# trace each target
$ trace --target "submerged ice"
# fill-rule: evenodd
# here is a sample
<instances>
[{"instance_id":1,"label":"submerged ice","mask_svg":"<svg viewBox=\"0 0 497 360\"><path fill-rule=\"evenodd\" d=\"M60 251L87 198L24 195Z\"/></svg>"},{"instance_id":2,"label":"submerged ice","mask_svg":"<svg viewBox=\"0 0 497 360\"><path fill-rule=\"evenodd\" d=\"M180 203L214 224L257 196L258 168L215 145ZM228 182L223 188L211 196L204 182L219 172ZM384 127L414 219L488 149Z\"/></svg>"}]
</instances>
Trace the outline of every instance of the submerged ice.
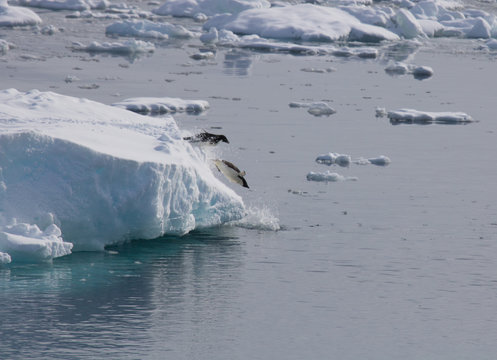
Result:
<instances>
[{"instance_id":1,"label":"submerged ice","mask_svg":"<svg viewBox=\"0 0 497 360\"><path fill-rule=\"evenodd\" d=\"M188 142L183 141L174 119L146 117L129 111L87 100L34 90L26 93L10 89L0 92L0 257L3 262L34 258L49 259L70 253L71 249L101 249L106 245L132 239L150 239L166 234L183 234L197 228L215 225L239 219L244 215L245 208L241 198L214 176L208 164Z\"/></svg>"}]
</instances>

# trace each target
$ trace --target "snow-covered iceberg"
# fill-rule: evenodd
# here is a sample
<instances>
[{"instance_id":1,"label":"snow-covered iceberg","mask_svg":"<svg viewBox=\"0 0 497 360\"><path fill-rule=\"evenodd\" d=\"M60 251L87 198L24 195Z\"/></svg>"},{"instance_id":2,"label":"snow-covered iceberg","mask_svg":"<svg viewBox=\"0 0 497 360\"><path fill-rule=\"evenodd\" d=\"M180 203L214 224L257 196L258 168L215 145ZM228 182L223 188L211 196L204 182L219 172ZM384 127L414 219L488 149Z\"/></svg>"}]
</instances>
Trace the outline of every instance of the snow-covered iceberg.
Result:
<instances>
[{"instance_id":1,"label":"snow-covered iceberg","mask_svg":"<svg viewBox=\"0 0 497 360\"><path fill-rule=\"evenodd\" d=\"M206 227L240 219L246 211L241 197L215 177L202 155L187 142L183 141L177 125L172 117L153 118L88 100L33 90L25 93L10 89L0 91L0 256L3 262L31 256L38 251L38 258L48 259L69 253L73 244L75 249L101 249L106 245L132 239L150 239L166 234L183 234L200 227Z\"/></svg>"},{"instance_id":2,"label":"snow-covered iceberg","mask_svg":"<svg viewBox=\"0 0 497 360\"><path fill-rule=\"evenodd\" d=\"M219 15L204 23L204 31L212 28L229 30L237 34L249 35L254 34L266 38L281 39L301 41L323 41L327 42L341 40L372 42L377 42L385 40L398 40L399 36L382 27L363 23L356 17L340 9L309 4L300 4L298 5L247 10L235 15Z\"/></svg>"},{"instance_id":3,"label":"snow-covered iceberg","mask_svg":"<svg viewBox=\"0 0 497 360\"><path fill-rule=\"evenodd\" d=\"M28 26L32 25L36 25L42 23L41 18L35 13L32 10L20 7L14 6L9 6L7 0L0 0L0 27Z\"/></svg>"}]
</instances>

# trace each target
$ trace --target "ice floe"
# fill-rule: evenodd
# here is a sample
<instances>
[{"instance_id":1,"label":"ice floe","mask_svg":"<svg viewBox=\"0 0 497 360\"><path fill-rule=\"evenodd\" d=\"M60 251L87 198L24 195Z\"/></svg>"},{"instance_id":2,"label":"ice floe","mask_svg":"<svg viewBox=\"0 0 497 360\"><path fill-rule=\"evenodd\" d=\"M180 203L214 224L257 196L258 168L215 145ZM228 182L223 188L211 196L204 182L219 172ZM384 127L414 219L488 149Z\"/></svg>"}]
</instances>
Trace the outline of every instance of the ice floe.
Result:
<instances>
[{"instance_id":1,"label":"ice floe","mask_svg":"<svg viewBox=\"0 0 497 360\"><path fill-rule=\"evenodd\" d=\"M240 196L216 178L208 164L190 144L183 139L173 117L149 117L89 100L34 90L25 93L10 89L0 92L0 252L5 263L10 255L13 262L31 257L47 259L68 253L74 243L74 250L101 249L106 245L132 239L150 239L166 234L183 234L197 228L216 225L242 218L245 214L245 207Z\"/></svg>"},{"instance_id":2,"label":"ice floe","mask_svg":"<svg viewBox=\"0 0 497 360\"><path fill-rule=\"evenodd\" d=\"M299 41L322 41L327 42L341 40L372 42L378 42L384 40L399 40L398 36L392 32L382 27L363 23L354 16L340 9L309 4L299 4L290 6L276 7L264 9L252 9L243 11L236 15L219 15L207 21L204 25L204 29L208 30L212 27L229 30L237 34L250 35L254 34L264 38L281 39Z\"/></svg>"},{"instance_id":3,"label":"ice floe","mask_svg":"<svg viewBox=\"0 0 497 360\"><path fill-rule=\"evenodd\" d=\"M152 43L144 41L131 39L123 42L108 42L100 43L95 41L88 45L84 45L78 42L73 43L72 49L76 51L97 52L103 52L107 53L128 55L132 54L153 52L155 49L155 45Z\"/></svg>"},{"instance_id":4,"label":"ice floe","mask_svg":"<svg viewBox=\"0 0 497 360\"><path fill-rule=\"evenodd\" d=\"M388 157L383 155L376 157L368 158L360 157L356 159L352 159L351 155L335 153L330 153L318 155L316 159L315 158L316 163L330 166L333 165L337 165L343 167L348 167L352 164L361 165L366 165L370 164L380 166L385 166L389 165L392 161Z\"/></svg>"},{"instance_id":5,"label":"ice floe","mask_svg":"<svg viewBox=\"0 0 497 360\"><path fill-rule=\"evenodd\" d=\"M126 20L128 21L117 22L107 26L105 34L112 35L158 39L161 40L171 38L181 38L186 39L195 37L195 34L180 25L176 25L165 22L166 23L156 23L149 20Z\"/></svg>"},{"instance_id":6,"label":"ice floe","mask_svg":"<svg viewBox=\"0 0 497 360\"><path fill-rule=\"evenodd\" d=\"M166 0L164 4L154 11L155 14L160 15L170 15L180 17L188 17L205 19L206 17L221 14L236 14L244 10L255 8L269 8L271 4L266 0Z\"/></svg>"},{"instance_id":7,"label":"ice floe","mask_svg":"<svg viewBox=\"0 0 497 360\"><path fill-rule=\"evenodd\" d=\"M346 177L342 175L335 172L325 171L327 172L312 172L312 171L308 173L306 177L308 181L325 182L331 182L352 181L356 181L359 179L356 177Z\"/></svg>"},{"instance_id":8,"label":"ice floe","mask_svg":"<svg viewBox=\"0 0 497 360\"><path fill-rule=\"evenodd\" d=\"M21 7L15 6L10 6L6 0L0 0L0 27L28 26L33 25L41 24L42 22L41 18L34 12L32 10Z\"/></svg>"},{"instance_id":9,"label":"ice floe","mask_svg":"<svg viewBox=\"0 0 497 360\"><path fill-rule=\"evenodd\" d=\"M430 112L411 109L399 109L401 110L389 111L387 112L387 116L390 120L392 124L400 124L404 123L409 124L429 124L433 123L442 124L465 124L474 122L473 118L468 114L461 112Z\"/></svg>"},{"instance_id":10,"label":"ice floe","mask_svg":"<svg viewBox=\"0 0 497 360\"><path fill-rule=\"evenodd\" d=\"M331 106L324 102L312 102L308 103L304 102L291 102L290 104L289 102L289 107L294 108L307 108L308 113L313 115L316 116L328 116L333 114L337 112L331 107Z\"/></svg>"},{"instance_id":11,"label":"ice floe","mask_svg":"<svg viewBox=\"0 0 497 360\"><path fill-rule=\"evenodd\" d=\"M142 114L151 114L153 115L171 113L182 112L193 113L197 114L206 111L210 106L208 101L204 100L188 100L177 98L164 97L160 98L146 97L141 97L137 98L131 98L112 104L114 106L126 109L127 110Z\"/></svg>"},{"instance_id":12,"label":"ice floe","mask_svg":"<svg viewBox=\"0 0 497 360\"><path fill-rule=\"evenodd\" d=\"M106 8L109 4L107 0L19 0L19 3L24 6L36 7L41 8L55 10L81 10L98 9L102 9Z\"/></svg>"},{"instance_id":13,"label":"ice floe","mask_svg":"<svg viewBox=\"0 0 497 360\"><path fill-rule=\"evenodd\" d=\"M390 63L385 69L385 73L386 72L391 75L400 75L409 74L413 75L417 79L425 79L433 76L434 72L432 68L428 66L419 66L405 63L401 62Z\"/></svg>"},{"instance_id":14,"label":"ice floe","mask_svg":"<svg viewBox=\"0 0 497 360\"><path fill-rule=\"evenodd\" d=\"M0 55L7 53L9 50L15 47L13 44L2 39L0 39Z\"/></svg>"}]
</instances>

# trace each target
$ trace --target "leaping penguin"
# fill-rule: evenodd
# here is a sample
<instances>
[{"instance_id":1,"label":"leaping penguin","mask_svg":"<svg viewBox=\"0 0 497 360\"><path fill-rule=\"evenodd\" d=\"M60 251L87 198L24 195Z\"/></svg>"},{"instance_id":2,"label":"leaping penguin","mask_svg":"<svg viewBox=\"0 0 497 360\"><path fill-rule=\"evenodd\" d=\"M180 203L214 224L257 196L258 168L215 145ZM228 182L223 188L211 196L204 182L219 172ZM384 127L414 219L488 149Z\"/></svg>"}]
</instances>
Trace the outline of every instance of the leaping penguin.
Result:
<instances>
[{"instance_id":1,"label":"leaping penguin","mask_svg":"<svg viewBox=\"0 0 497 360\"><path fill-rule=\"evenodd\" d=\"M207 143L211 145L215 145L220 142L230 143L225 135L220 135L209 133L204 131L193 136L185 137L183 139L192 143Z\"/></svg>"},{"instance_id":2,"label":"leaping penguin","mask_svg":"<svg viewBox=\"0 0 497 360\"><path fill-rule=\"evenodd\" d=\"M241 171L232 163L228 161L216 159L214 162L218 170L227 178L231 181L240 185L246 188L250 188L249 187L244 177L247 173L245 171Z\"/></svg>"}]
</instances>

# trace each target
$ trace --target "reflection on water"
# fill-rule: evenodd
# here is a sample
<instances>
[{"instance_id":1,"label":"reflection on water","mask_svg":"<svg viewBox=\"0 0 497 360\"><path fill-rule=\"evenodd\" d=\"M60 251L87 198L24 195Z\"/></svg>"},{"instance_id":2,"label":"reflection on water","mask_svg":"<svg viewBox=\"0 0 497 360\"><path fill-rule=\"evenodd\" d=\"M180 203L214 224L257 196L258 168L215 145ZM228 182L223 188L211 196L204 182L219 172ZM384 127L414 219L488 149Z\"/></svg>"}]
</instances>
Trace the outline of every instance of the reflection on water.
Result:
<instances>
[{"instance_id":1,"label":"reflection on water","mask_svg":"<svg viewBox=\"0 0 497 360\"><path fill-rule=\"evenodd\" d=\"M239 281L242 249L241 244L228 232L234 230L229 228L194 233L184 237L135 242L109 249L104 253L92 252L75 254L55 260L52 264L26 265L0 269L0 337L2 358L89 358L109 356L115 358L139 358L150 349L167 349L169 336L177 336L181 331L192 327L192 322L208 322L223 317L224 306ZM154 343L158 337L163 344ZM159 333L160 337L152 335Z\"/></svg>"},{"instance_id":2,"label":"reflection on water","mask_svg":"<svg viewBox=\"0 0 497 360\"><path fill-rule=\"evenodd\" d=\"M246 51L234 49L235 50L228 51L225 55L223 70L224 68L223 73L227 75L241 76L245 76L249 75L252 64L252 54Z\"/></svg>"}]
</instances>

